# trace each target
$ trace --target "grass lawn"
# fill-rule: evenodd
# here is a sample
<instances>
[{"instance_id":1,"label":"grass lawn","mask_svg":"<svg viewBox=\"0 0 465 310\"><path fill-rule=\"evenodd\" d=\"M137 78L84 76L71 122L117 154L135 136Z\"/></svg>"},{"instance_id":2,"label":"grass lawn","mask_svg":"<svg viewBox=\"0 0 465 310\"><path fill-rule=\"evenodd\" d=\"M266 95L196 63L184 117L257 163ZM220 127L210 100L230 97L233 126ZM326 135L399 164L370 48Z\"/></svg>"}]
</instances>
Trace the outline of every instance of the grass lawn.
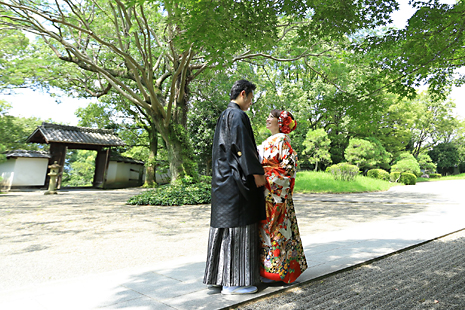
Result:
<instances>
[{"instance_id":1,"label":"grass lawn","mask_svg":"<svg viewBox=\"0 0 465 310\"><path fill-rule=\"evenodd\" d=\"M343 181L334 179L331 174L320 171L319 172L309 171L302 171L297 173L294 192L299 193L340 193L363 192L384 191L389 189L390 187L402 185L397 183L392 183L385 181L362 176L357 176L354 181Z\"/></svg>"},{"instance_id":2,"label":"grass lawn","mask_svg":"<svg viewBox=\"0 0 465 310\"><path fill-rule=\"evenodd\" d=\"M445 180L454 180L465 179L465 173L461 173L461 174L447 176L439 178L435 178L431 179L427 178L417 178L417 182L431 182Z\"/></svg>"}]
</instances>

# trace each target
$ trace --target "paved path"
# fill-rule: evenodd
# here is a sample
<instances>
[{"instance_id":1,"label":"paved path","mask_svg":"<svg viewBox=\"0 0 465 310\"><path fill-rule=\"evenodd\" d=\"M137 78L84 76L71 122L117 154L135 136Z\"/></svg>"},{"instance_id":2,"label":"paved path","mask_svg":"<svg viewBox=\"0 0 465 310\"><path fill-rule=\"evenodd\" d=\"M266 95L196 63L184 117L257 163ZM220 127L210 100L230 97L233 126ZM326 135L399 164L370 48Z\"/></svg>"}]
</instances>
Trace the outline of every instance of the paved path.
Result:
<instances>
[{"instance_id":1,"label":"paved path","mask_svg":"<svg viewBox=\"0 0 465 310\"><path fill-rule=\"evenodd\" d=\"M0 196L0 309L218 309L236 305L248 300L270 294L288 287L275 286L261 287L259 294L247 296L223 296L201 284L204 266L209 217L209 205L174 207L128 206L123 203L141 189L109 191L64 191L56 196L45 196L40 193L12 193ZM465 210L461 197L465 182L461 180L418 184L414 186L395 187L386 192L343 195L294 195L300 229L310 267L295 285L441 236L465 228L463 221Z\"/></svg>"}]
</instances>

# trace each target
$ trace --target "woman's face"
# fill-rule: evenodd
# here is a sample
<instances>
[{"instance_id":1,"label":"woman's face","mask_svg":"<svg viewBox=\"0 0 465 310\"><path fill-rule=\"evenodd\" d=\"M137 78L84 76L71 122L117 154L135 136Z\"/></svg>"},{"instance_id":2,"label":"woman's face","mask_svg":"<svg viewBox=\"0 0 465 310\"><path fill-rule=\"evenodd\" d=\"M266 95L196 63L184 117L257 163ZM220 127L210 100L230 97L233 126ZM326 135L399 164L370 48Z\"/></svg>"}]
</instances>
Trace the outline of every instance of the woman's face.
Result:
<instances>
[{"instance_id":1,"label":"woman's face","mask_svg":"<svg viewBox=\"0 0 465 310\"><path fill-rule=\"evenodd\" d=\"M266 122L266 128L272 132L274 134L279 132L278 118L275 117L271 114L270 114L267 119Z\"/></svg>"}]
</instances>

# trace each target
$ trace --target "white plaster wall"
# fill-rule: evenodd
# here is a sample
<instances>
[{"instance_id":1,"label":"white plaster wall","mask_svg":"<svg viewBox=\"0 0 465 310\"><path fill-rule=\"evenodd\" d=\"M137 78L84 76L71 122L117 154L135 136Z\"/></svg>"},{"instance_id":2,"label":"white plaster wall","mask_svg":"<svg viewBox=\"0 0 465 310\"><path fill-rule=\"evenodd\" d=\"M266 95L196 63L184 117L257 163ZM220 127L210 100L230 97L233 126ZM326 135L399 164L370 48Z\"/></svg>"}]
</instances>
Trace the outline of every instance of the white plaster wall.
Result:
<instances>
[{"instance_id":1,"label":"white plaster wall","mask_svg":"<svg viewBox=\"0 0 465 310\"><path fill-rule=\"evenodd\" d=\"M112 183L115 182L117 169L117 162L113 161L110 161L108 167L106 178L106 182L108 183Z\"/></svg>"},{"instance_id":2,"label":"white plaster wall","mask_svg":"<svg viewBox=\"0 0 465 310\"><path fill-rule=\"evenodd\" d=\"M46 175L48 166L48 158L17 158L14 171L14 176L12 186L40 186L45 184Z\"/></svg>"},{"instance_id":3,"label":"white plaster wall","mask_svg":"<svg viewBox=\"0 0 465 310\"><path fill-rule=\"evenodd\" d=\"M14 176L15 166L16 162L16 158L8 158L6 162L0 163L0 176L2 177L2 181L0 181L2 189L8 191L11 187L13 182Z\"/></svg>"},{"instance_id":4,"label":"white plaster wall","mask_svg":"<svg viewBox=\"0 0 465 310\"><path fill-rule=\"evenodd\" d=\"M130 174L129 175L129 179L134 180L138 180L139 178L140 173L138 172L142 172L142 175L144 175L144 166L139 165L135 164L130 164L128 169L132 169L136 171L131 171L129 170Z\"/></svg>"},{"instance_id":5,"label":"white plaster wall","mask_svg":"<svg viewBox=\"0 0 465 310\"><path fill-rule=\"evenodd\" d=\"M144 169L144 167L140 165L129 163L110 161L109 163L106 180L106 183L109 184L116 182L127 182L131 179L132 180L139 180L139 175L138 171L141 169ZM137 171L131 171L131 169L135 170Z\"/></svg>"},{"instance_id":6,"label":"white plaster wall","mask_svg":"<svg viewBox=\"0 0 465 310\"><path fill-rule=\"evenodd\" d=\"M117 167L116 172L115 181L119 182L123 181L127 181L129 178L129 167L128 169L129 164L121 162L117 162Z\"/></svg>"}]
</instances>

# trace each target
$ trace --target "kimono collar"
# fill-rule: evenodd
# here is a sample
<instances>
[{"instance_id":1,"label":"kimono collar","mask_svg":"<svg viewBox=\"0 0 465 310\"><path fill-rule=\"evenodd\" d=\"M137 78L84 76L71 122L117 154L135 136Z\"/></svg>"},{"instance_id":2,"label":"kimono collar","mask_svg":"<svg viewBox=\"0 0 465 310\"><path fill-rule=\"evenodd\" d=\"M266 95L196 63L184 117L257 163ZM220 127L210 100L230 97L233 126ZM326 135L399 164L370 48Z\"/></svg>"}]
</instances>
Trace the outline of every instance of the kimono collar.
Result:
<instances>
[{"instance_id":1,"label":"kimono collar","mask_svg":"<svg viewBox=\"0 0 465 310\"><path fill-rule=\"evenodd\" d=\"M232 101L228 104L228 108L236 108L241 110L242 111L237 103L236 103Z\"/></svg>"}]
</instances>

